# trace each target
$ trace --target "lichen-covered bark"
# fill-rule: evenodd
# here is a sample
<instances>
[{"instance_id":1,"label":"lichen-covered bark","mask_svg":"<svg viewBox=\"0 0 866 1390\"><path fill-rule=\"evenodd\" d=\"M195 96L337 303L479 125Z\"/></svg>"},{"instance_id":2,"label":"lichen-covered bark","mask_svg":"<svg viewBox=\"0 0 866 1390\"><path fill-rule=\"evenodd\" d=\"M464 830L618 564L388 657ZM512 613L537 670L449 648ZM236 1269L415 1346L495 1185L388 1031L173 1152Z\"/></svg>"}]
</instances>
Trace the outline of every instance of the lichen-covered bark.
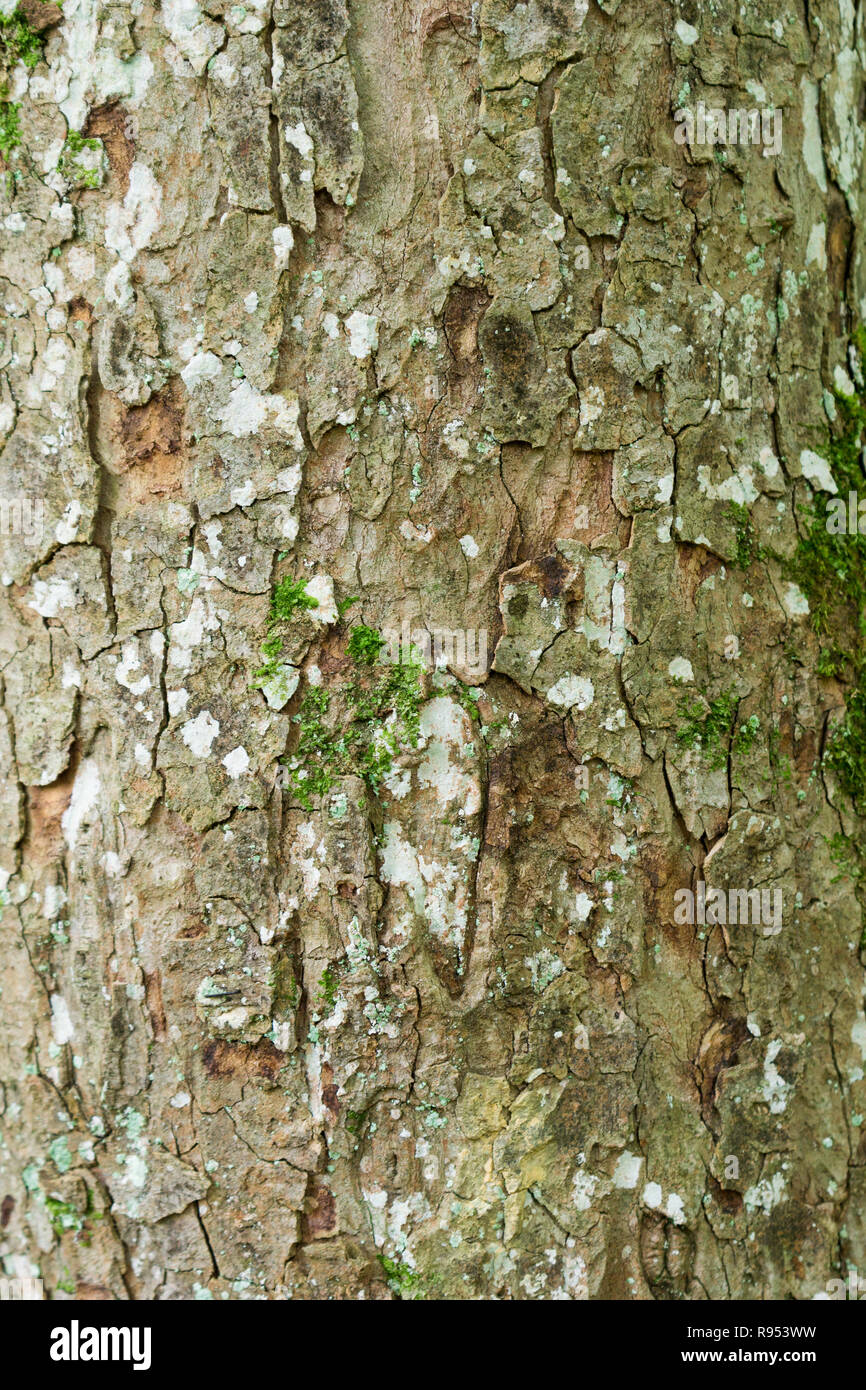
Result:
<instances>
[{"instance_id":1,"label":"lichen-covered bark","mask_svg":"<svg viewBox=\"0 0 866 1390\"><path fill-rule=\"evenodd\" d=\"M866 1271L866 1037L855 787L827 757L850 694L850 673L821 659L808 578L793 579L809 508L828 497L840 400L863 387L852 338L866 306L862 248L864 7L849 0L788 4L643 0L64 0L25 0L2 58L2 495L42 505L42 526L6 525L3 540L0 1256L6 1274L41 1274L52 1297L811 1298L850 1263ZM699 885L781 891L781 921L683 922L674 895ZM776 110L782 145L683 141L678 111ZM434 670L386 660L378 638L405 631L460 634Z\"/></svg>"}]
</instances>

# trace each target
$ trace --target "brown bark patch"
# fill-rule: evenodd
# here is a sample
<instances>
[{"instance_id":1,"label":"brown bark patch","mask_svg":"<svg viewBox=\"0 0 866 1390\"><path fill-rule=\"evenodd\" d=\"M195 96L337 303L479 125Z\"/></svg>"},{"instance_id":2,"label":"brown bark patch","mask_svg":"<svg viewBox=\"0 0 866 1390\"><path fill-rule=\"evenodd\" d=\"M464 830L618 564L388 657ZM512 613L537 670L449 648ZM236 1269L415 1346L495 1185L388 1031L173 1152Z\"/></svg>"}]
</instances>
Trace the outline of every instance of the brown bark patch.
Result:
<instances>
[{"instance_id":1,"label":"brown bark patch","mask_svg":"<svg viewBox=\"0 0 866 1390\"><path fill-rule=\"evenodd\" d=\"M111 1301L113 1296L110 1290L102 1285L81 1281L77 1281L76 1286L76 1299L83 1301Z\"/></svg>"},{"instance_id":2,"label":"brown bark patch","mask_svg":"<svg viewBox=\"0 0 866 1390\"><path fill-rule=\"evenodd\" d=\"M286 1057L269 1042L264 1041L257 1044L237 1044L220 1040L211 1040L201 1049L205 1069L211 1077L239 1077L243 1078L260 1077L273 1081L286 1064Z\"/></svg>"},{"instance_id":3,"label":"brown bark patch","mask_svg":"<svg viewBox=\"0 0 866 1390\"><path fill-rule=\"evenodd\" d=\"M187 453L184 426L184 410L177 384L173 380L143 406L127 407L113 393L101 391L93 407L101 446L100 453L109 471L117 477L116 511L123 516L150 502L180 497L184 491Z\"/></svg>"},{"instance_id":4,"label":"brown bark patch","mask_svg":"<svg viewBox=\"0 0 866 1390\"><path fill-rule=\"evenodd\" d=\"M715 1105L715 1094L718 1077L722 1071L738 1064L738 1048L750 1035L744 1019L717 1019L713 1021L702 1039L695 1062L696 1069L698 1074L704 1120L708 1127L712 1129L711 1120Z\"/></svg>"},{"instance_id":5,"label":"brown bark patch","mask_svg":"<svg viewBox=\"0 0 866 1390\"><path fill-rule=\"evenodd\" d=\"M478 343L478 324L492 301L488 292L482 288L455 286L450 292L443 312L443 324L447 341L454 362L453 371L458 376L480 363Z\"/></svg>"},{"instance_id":6,"label":"brown bark patch","mask_svg":"<svg viewBox=\"0 0 866 1390\"><path fill-rule=\"evenodd\" d=\"M712 1175L708 1173L708 1185L714 1199L722 1211L729 1215L737 1216L744 1206L742 1195L736 1190L723 1188Z\"/></svg>"},{"instance_id":7,"label":"brown bark patch","mask_svg":"<svg viewBox=\"0 0 866 1390\"><path fill-rule=\"evenodd\" d=\"M337 1232L336 1202L332 1192L323 1183L315 1184L308 1199L308 1206L304 1218L304 1241L327 1238Z\"/></svg>"},{"instance_id":8,"label":"brown bark patch","mask_svg":"<svg viewBox=\"0 0 866 1390\"><path fill-rule=\"evenodd\" d=\"M688 606L693 608L696 592L707 577L718 572L722 566L722 561L703 547L684 542L679 542L676 555L680 590Z\"/></svg>"},{"instance_id":9,"label":"brown bark patch","mask_svg":"<svg viewBox=\"0 0 866 1390\"><path fill-rule=\"evenodd\" d=\"M58 5L42 0L19 0L18 10L26 20L30 28L40 33L59 24L63 17L62 9Z\"/></svg>"},{"instance_id":10,"label":"brown bark patch","mask_svg":"<svg viewBox=\"0 0 866 1390\"><path fill-rule=\"evenodd\" d=\"M83 323L88 329L92 326L94 319L93 309L87 300L79 296L71 300L68 307L69 317L72 321L78 321Z\"/></svg>"},{"instance_id":11,"label":"brown bark patch","mask_svg":"<svg viewBox=\"0 0 866 1390\"><path fill-rule=\"evenodd\" d=\"M329 496L343 487L345 471L350 458L356 450L344 427L329 429L319 441L316 450L312 453L305 466L305 488L310 500L323 496Z\"/></svg>"},{"instance_id":12,"label":"brown bark patch","mask_svg":"<svg viewBox=\"0 0 866 1390\"><path fill-rule=\"evenodd\" d=\"M487 811L484 830L484 842L491 847L507 851L510 843L511 815L513 782L511 750L507 749L491 758L487 800Z\"/></svg>"},{"instance_id":13,"label":"brown bark patch","mask_svg":"<svg viewBox=\"0 0 866 1390\"><path fill-rule=\"evenodd\" d=\"M183 409L177 398L176 388L172 382L161 393L154 395L146 405L129 409L122 420L120 435L127 467L148 464L154 476L154 490L164 491L176 486L177 458L182 446Z\"/></svg>"},{"instance_id":14,"label":"brown bark patch","mask_svg":"<svg viewBox=\"0 0 866 1390\"><path fill-rule=\"evenodd\" d=\"M28 788L28 799L29 851L40 865L58 860L63 854L62 817L70 802L78 759L73 755L67 768L53 783L46 786L32 786Z\"/></svg>"},{"instance_id":15,"label":"brown bark patch","mask_svg":"<svg viewBox=\"0 0 866 1390\"><path fill-rule=\"evenodd\" d=\"M166 1018L163 1000L160 971L145 972L145 997L155 1038L162 1037L166 1031Z\"/></svg>"},{"instance_id":16,"label":"brown bark patch","mask_svg":"<svg viewBox=\"0 0 866 1390\"><path fill-rule=\"evenodd\" d=\"M127 132L127 113L118 103L110 103L92 111L82 133L88 138L98 138L102 140L112 173L118 179L121 186L121 192L124 196L129 187L129 174L135 155L134 146Z\"/></svg>"}]
</instances>

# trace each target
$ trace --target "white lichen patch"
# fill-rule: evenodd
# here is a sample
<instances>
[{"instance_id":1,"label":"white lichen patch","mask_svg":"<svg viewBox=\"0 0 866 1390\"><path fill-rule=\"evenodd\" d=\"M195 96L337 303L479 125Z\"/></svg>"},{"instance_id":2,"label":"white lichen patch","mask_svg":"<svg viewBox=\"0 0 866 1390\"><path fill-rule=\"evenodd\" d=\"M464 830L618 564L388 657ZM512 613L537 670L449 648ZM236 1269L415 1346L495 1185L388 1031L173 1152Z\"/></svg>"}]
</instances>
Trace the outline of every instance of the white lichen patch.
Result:
<instances>
[{"instance_id":1,"label":"white lichen patch","mask_svg":"<svg viewBox=\"0 0 866 1390\"><path fill-rule=\"evenodd\" d=\"M33 597L26 605L44 618L56 618L62 610L74 609L77 602L75 591L69 581L56 575L47 580L34 580L32 587Z\"/></svg>"},{"instance_id":2,"label":"white lichen patch","mask_svg":"<svg viewBox=\"0 0 866 1390\"><path fill-rule=\"evenodd\" d=\"M605 395L603 389L596 385L590 385L585 387L581 395L579 419L581 426L587 426L602 416L605 408Z\"/></svg>"},{"instance_id":3,"label":"white lichen patch","mask_svg":"<svg viewBox=\"0 0 866 1390\"><path fill-rule=\"evenodd\" d=\"M790 617L798 617L807 615L810 611L807 597L795 583L789 582L784 585L782 592L783 603Z\"/></svg>"},{"instance_id":4,"label":"white lichen patch","mask_svg":"<svg viewBox=\"0 0 866 1390\"><path fill-rule=\"evenodd\" d=\"M686 658L679 656L672 659L668 665L668 672L675 679L687 683L694 683L694 674L691 662Z\"/></svg>"},{"instance_id":5,"label":"white lichen patch","mask_svg":"<svg viewBox=\"0 0 866 1390\"><path fill-rule=\"evenodd\" d=\"M698 465L697 474L699 490L711 501L728 501L743 506L750 506L760 494L754 483L754 471L749 465L741 465L720 483L713 483L711 479L712 469L706 465Z\"/></svg>"},{"instance_id":6,"label":"white lichen patch","mask_svg":"<svg viewBox=\"0 0 866 1390\"><path fill-rule=\"evenodd\" d=\"M275 264L278 271L284 270L288 267L291 253L294 246L294 240L291 228L287 224L273 228L272 236Z\"/></svg>"},{"instance_id":7,"label":"white lichen patch","mask_svg":"<svg viewBox=\"0 0 866 1390\"><path fill-rule=\"evenodd\" d=\"M182 671L189 671L192 665L195 649L203 643L206 633L219 630L219 619L210 602L201 594L197 593L194 597L186 618L170 626L168 665L176 667Z\"/></svg>"},{"instance_id":8,"label":"white lichen patch","mask_svg":"<svg viewBox=\"0 0 866 1390\"><path fill-rule=\"evenodd\" d=\"M236 780L248 771L250 764L249 756L244 746L237 746L226 755L221 761L231 779Z\"/></svg>"},{"instance_id":9,"label":"white lichen patch","mask_svg":"<svg viewBox=\"0 0 866 1390\"><path fill-rule=\"evenodd\" d=\"M424 758L418 769L419 785L433 789L441 805L457 804L464 815L474 815L481 807L481 789L477 773L466 769L457 758L471 738L467 715L456 702L446 696L439 696L425 705L420 718L420 734L427 744Z\"/></svg>"},{"instance_id":10,"label":"white lichen patch","mask_svg":"<svg viewBox=\"0 0 866 1390\"><path fill-rule=\"evenodd\" d=\"M575 1174L572 1183L574 1207L579 1211L587 1211L591 1208L593 1195L599 1183L598 1176L590 1173L580 1167Z\"/></svg>"},{"instance_id":11,"label":"white lichen patch","mask_svg":"<svg viewBox=\"0 0 866 1390\"><path fill-rule=\"evenodd\" d=\"M692 46L698 41L699 35L698 31L694 26L682 19L678 19L674 27L676 35L680 42L687 46Z\"/></svg>"},{"instance_id":12,"label":"white lichen patch","mask_svg":"<svg viewBox=\"0 0 866 1390\"><path fill-rule=\"evenodd\" d=\"M803 130L802 151L805 166L822 193L827 193L826 165L824 160L819 111L819 97L817 85L804 76L800 80L800 89L802 100L802 126Z\"/></svg>"},{"instance_id":13,"label":"white lichen patch","mask_svg":"<svg viewBox=\"0 0 866 1390\"><path fill-rule=\"evenodd\" d=\"M750 1214L760 1210L767 1216L783 1199L785 1195L785 1178L783 1173L777 1172L770 1178L763 1178L757 1183L749 1187L745 1192L743 1196L744 1205Z\"/></svg>"},{"instance_id":14,"label":"white lichen patch","mask_svg":"<svg viewBox=\"0 0 866 1390\"><path fill-rule=\"evenodd\" d=\"M181 729L181 736L183 741L196 758L207 758L210 754L212 745L219 733L220 726L208 710L202 710L195 718L186 722Z\"/></svg>"},{"instance_id":15,"label":"white lichen patch","mask_svg":"<svg viewBox=\"0 0 866 1390\"><path fill-rule=\"evenodd\" d=\"M172 42L197 76L202 74L210 58L220 46L224 38L224 31L222 26L205 17L195 0L161 0L161 10L163 22Z\"/></svg>"},{"instance_id":16,"label":"white lichen patch","mask_svg":"<svg viewBox=\"0 0 866 1390\"><path fill-rule=\"evenodd\" d=\"M298 686L300 679L300 671L288 663L278 663L276 669L261 679L260 688L268 706L274 710L281 710L293 696Z\"/></svg>"},{"instance_id":17,"label":"white lichen patch","mask_svg":"<svg viewBox=\"0 0 866 1390\"><path fill-rule=\"evenodd\" d=\"M547 692L547 699L553 704L564 709L575 708L581 712L587 709L593 703L595 692L592 681L587 677L567 674L554 683Z\"/></svg>"},{"instance_id":18,"label":"white lichen patch","mask_svg":"<svg viewBox=\"0 0 866 1390\"><path fill-rule=\"evenodd\" d=\"M98 765L95 759L88 758L83 760L76 774L69 803L61 818L61 825L65 840L70 851L76 848L80 832L98 806L101 783Z\"/></svg>"},{"instance_id":19,"label":"white lichen patch","mask_svg":"<svg viewBox=\"0 0 866 1390\"><path fill-rule=\"evenodd\" d=\"M281 394L261 394L248 380L244 379L236 383L231 389L226 404L215 412L215 418L226 432L237 438L246 438L256 434L266 425L285 437L298 449L303 448L303 440L298 427L299 405L297 401L288 402Z\"/></svg>"},{"instance_id":20,"label":"white lichen patch","mask_svg":"<svg viewBox=\"0 0 866 1390\"><path fill-rule=\"evenodd\" d=\"M625 1150L618 1158L613 1175L612 1180L615 1187L627 1190L634 1190L639 1180L643 1162L642 1156L632 1154L629 1150Z\"/></svg>"},{"instance_id":21,"label":"white lichen patch","mask_svg":"<svg viewBox=\"0 0 866 1390\"><path fill-rule=\"evenodd\" d=\"M826 223L822 221L812 225L807 245L805 260L807 265L815 263L820 271L826 271L827 267L826 240Z\"/></svg>"},{"instance_id":22,"label":"white lichen patch","mask_svg":"<svg viewBox=\"0 0 866 1390\"><path fill-rule=\"evenodd\" d=\"M335 624L339 616L337 607L333 580L331 576L326 574L319 574L307 582L305 591L308 596L316 600L317 607L307 610L307 616L315 622L325 625Z\"/></svg>"},{"instance_id":23,"label":"white lichen patch","mask_svg":"<svg viewBox=\"0 0 866 1390\"><path fill-rule=\"evenodd\" d=\"M139 252L149 245L160 224L162 200L162 191L150 168L143 163L137 161L132 164L129 174L129 186L122 204L115 203L108 206L105 218L105 244L125 263L130 264Z\"/></svg>"},{"instance_id":24,"label":"white lichen patch","mask_svg":"<svg viewBox=\"0 0 866 1390\"><path fill-rule=\"evenodd\" d=\"M781 1050L783 1045L780 1040L774 1040L769 1043L765 1059L763 1074L763 1095L771 1114L780 1114L785 1111L791 1087L783 1078L775 1065L775 1060Z\"/></svg>"},{"instance_id":25,"label":"white lichen patch","mask_svg":"<svg viewBox=\"0 0 866 1390\"><path fill-rule=\"evenodd\" d=\"M146 672L136 678L133 674L142 670L137 643L132 640L123 645L121 657L115 668L115 678L118 683L123 686L136 696L140 696L150 689L152 684L150 677Z\"/></svg>"},{"instance_id":26,"label":"white lichen patch","mask_svg":"<svg viewBox=\"0 0 866 1390\"><path fill-rule=\"evenodd\" d=\"M50 996L51 1016L51 1031L55 1043L59 1048L74 1040L74 1029L67 1002L60 994L54 994Z\"/></svg>"},{"instance_id":27,"label":"white lichen patch","mask_svg":"<svg viewBox=\"0 0 866 1390\"><path fill-rule=\"evenodd\" d=\"M803 476L816 488L834 494L838 491L837 485L833 479L829 464L823 457L808 449L803 449L800 454L800 463Z\"/></svg>"},{"instance_id":28,"label":"white lichen patch","mask_svg":"<svg viewBox=\"0 0 866 1390\"><path fill-rule=\"evenodd\" d=\"M363 360L378 349L378 332L379 320L377 316L364 313L356 310L344 321L349 340L349 353L358 360Z\"/></svg>"}]
</instances>

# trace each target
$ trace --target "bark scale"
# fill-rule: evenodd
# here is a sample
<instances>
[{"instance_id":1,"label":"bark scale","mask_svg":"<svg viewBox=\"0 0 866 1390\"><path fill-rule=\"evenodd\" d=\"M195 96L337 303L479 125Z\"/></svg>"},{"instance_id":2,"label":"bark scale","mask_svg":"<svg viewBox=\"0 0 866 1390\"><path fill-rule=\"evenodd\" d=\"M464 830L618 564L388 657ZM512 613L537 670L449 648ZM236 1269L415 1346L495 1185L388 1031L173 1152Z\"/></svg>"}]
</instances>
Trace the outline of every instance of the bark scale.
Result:
<instances>
[{"instance_id":1,"label":"bark scale","mask_svg":"<svg viewBox=\"0 0 866 1390\"><path fill-rule=\"evenodd\" d=\"M6 1275L41 1276L51 1297L811 1298L852 1265L866 1273L866 1026L859 890L859 535L835 538L829 562L809 521L859 468L862 370L854 333L863 314L863 5L824 0L797 7L632 0L279 0L25 3L1 25L3 574L0 1256Z\"/></svg>"}]
</instances>

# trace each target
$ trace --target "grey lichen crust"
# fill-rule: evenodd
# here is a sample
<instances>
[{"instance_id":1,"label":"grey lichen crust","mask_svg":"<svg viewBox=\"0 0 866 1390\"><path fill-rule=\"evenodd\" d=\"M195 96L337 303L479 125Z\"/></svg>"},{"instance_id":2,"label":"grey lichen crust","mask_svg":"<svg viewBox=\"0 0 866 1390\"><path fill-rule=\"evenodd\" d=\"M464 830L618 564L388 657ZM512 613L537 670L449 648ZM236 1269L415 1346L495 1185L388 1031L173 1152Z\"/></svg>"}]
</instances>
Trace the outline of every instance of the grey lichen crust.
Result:
<instances>
[{"instance_id":1,"label":"grey lichen crust","mask_svg":"<svg viewBox=\"0 0 866 1390\"><path fill-rule=\"evenodd\" d=\"M803 574L792 578L809 511L835 492L832 442L863 380L855 333L866 312L862 103L866 57L862 6L635 0L114 0L0 1L0 441L2 448L0 1178L1 1272L42 1277L52 1298L813 1298L852 1266L866 1273L866 1019L857 778L828 753L851 693L843 668L827 666ZM682 921L673 899L700 884L781 892L781 923ZM775 111L772 143L682 139L683 111ZM451 635L439 666L418 653L424 633ZM407 631L396 662L381 644Z\"/></svg>"}]
</instances>

